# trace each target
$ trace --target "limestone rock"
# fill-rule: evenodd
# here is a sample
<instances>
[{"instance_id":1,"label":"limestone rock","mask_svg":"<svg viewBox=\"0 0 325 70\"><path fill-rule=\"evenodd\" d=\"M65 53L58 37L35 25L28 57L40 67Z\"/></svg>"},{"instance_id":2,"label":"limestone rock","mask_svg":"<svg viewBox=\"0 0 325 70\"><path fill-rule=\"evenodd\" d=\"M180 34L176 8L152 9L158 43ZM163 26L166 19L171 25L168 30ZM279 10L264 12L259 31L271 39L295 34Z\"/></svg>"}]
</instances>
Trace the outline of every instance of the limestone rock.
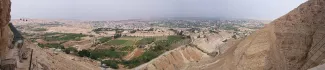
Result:
<instances>
[{"instance_id":1,"label":"limestone rock","mask_svg":"<svg viewBox=\"0 0 325 70\"><path fill-rule=\"evenodd\" d=\"M11 4L10 0L1 0L0 3L0 55L2 59L3 57L6 53L8 50L8 48L10 41L9 42L11 35L9 34L11 34L10 30L8 26L8 24L10 20L10 13L11 9L10 8Z\"/></svg>"}]
</instances>

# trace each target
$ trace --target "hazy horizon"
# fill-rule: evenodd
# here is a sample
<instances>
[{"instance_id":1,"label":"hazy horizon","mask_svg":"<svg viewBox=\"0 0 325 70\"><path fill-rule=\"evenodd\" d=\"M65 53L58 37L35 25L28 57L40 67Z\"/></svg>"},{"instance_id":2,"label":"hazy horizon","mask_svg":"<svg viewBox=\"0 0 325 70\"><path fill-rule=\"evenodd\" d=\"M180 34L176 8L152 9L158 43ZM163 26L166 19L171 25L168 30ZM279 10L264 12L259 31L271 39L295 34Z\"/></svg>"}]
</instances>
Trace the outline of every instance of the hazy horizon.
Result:
<instances>
[{"instance_id":1,"label":"hazy horizon","mask_svg":"<svg viewBox=\"0 0 325 70\"><path fill-rule=\"evenodd\" d=\"M85 0L19 0L12 0L12 12L11 10L12 19L25 18L33 18L56 19L70 19L93 20L114 20L133 19L156 18L182 17L213 17L236 18L255 19L272 20L277 18L287 13L302 3L307 0L244 0L225 0L227 1L219 0L204 0L206 1L198 0L91 0L93 1Z\"/></svg>"}]
</instances>

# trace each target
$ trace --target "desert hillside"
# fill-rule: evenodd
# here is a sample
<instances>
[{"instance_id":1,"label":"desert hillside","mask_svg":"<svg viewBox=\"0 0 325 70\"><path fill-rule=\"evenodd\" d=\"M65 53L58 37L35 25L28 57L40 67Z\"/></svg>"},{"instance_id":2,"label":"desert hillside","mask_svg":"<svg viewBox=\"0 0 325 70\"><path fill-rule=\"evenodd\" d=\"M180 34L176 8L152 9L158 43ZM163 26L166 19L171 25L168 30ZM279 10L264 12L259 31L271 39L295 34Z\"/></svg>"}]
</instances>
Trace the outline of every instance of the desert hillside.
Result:
<instances>
[{"instance_id":1,"label":"desert hillside","mask_svg":"<svg viewBox=\"0 0 325 70\"><path fill-rule=\"evenodd\" d=\"M270 24L266 26L262 29L257 31L242 41L236 46L231 47L235 49L229 51L223 55L216 57L217 62L199 69L204 69L211 70L209 69L232 70L292 70L305 70L314 67L323 63L325 47L324 48L325 40L324 42L325 23L324 19L325 19L325 0L309 0L287 14L275 20ZM187 68L190 69L196 69L194 68Z\"/></svg>"},{"instance_id":2,"label":"desert hillside","mask_svg":"<svg viewBox=\"0 0 325 70\"><path fill-rule=\"evenodd\" d=\"M145 21L135 20L113 21L82 21L76 20L72 21L66 20L19 19L12 21L25 37L24 45L23 49L19 48L9 49L10 43L13 36L8 25L10 18L10 0L0 0L0 68L16 68L16 70L27 70L30 64L33 70L89 70L112 69L125 70L129 69L134 70L297 70L318 69L314 67L324 67L325 59L325 4L325 0L309 0L283 16L277 19L258 30L256 30L265 24L248 24L251 23L260 23L259 21L241 20L157 20ZM3 62L11 52L15 53L11 59L20 59L10 62ZM21 55L22 52L26 55ZM20 60L22 57L25 60Z\"/></svg>"},{"instance_id":3,"label":"desert hillside","mask_svg":"<svg viewBox=\"0 0 325 70\"><path fill-rule=\"evenodd\" d=\"M309 69L316 66L324 63L325 55L324 57L325 46L324 48L325 40L324 41L325 33L325 20L325 0L309 0L293 10L287 14L275 20L270 24L252 34L244 39L238 43L234 43L233 46L227 46L231 48L225 53L215 57L209 59L197 61L195 62L187 63L186 70L304 70ZM159 60L159 62L173 62L170 60L166 59L164 60ZM156 68L160 68L160 66L155 66ZM164 64L162 67L167 68Z\"/></svg>"},{"instance_id":4,"label":"desert hillside","mask_svg":"<svg viewBox=\"0 0 325 70\"><path fill-rule=\"evenodd\" d=\"M32 70L100 70L100 62L86 58L75 56L63 53L64 52L57 52L56 50L50 49L43 49L41 48L29 41L25 41L25 47L30 48L28 49L33 49L32 64ZM22 61L24 62L18 64L18 70L27 70L29 65L30 56L29 55L28 59ZM30 52L29 53L30 55Z\"/></svg>"}]
</instances>

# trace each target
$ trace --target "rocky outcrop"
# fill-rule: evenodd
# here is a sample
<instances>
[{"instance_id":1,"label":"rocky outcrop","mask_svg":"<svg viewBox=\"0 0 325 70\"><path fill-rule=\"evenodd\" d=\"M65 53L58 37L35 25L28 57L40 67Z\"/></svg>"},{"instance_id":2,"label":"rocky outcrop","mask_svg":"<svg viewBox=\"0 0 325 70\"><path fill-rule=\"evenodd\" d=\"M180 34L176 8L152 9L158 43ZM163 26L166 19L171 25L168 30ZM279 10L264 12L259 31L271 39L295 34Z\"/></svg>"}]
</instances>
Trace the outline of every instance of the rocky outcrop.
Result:
<instances>
[{"instance_id":1,"label":"rocky outcrop","mask_svg":"<svg viewBox=\"0 0 325 70\"><path fill-rule=\"evenodd\" d=\"M270 52L268 56L268 63L265 69L279 69L296 70L300 69L304 70L315 66L320 64L325 57L324 53L325 51L325 45L324 47L325 41L324 42L325 32L325 1L323 0L310 0L305 3L301 5L297 8L293 10L286 15L272 22L274 26L274 34L275 38L273 42L274 45L270 48Z\"/></svg>"},{"instance_id":2,"label":"rocky outcrop","mask_svg":"<svg viewBox=\"0 0 325 70\"><path fill-rule=\"evenodd\" d=\"M11 4L10 0L1 0L0 3L0 54L1 58L3 58L8 50L8 47L11 42L9 41L12 37L12 35L10 34L12 34L8 26L8 24L10 20L10 13L11 9L10 8Z\"/></svg>"},{"instance_id":3,"label":"rocky outcrop","mask_svg":"<svg viewBox=\"0 0 325 70\"><path fill-rule=\"evenodd\" d=\"M53 50L49 49L43 49L41 48L29 41L25 41L25 47L32 49L33 49L33 54L32 59L30 59L31 57L32 56L28 56L28 59L21 62L24 62L22 63L18 63L18 67L17 70L28 70L30 60L33 60L32 61L32 70L99 70L101 69L99 65L100 65L100 62L98 61L83 57L81 57L64 53L65 52L57 52ZM31 54L29 53L28 53L29 55Z\"/></svg>"},{"instance_id":4,"label":"rocky outcrop","mask_svg":"<svg viewBox=\"0 0 325 70\"><path fill-rule=\"evenodd\" d=\"M232 34L224 31L222 31L217 34L207 34L203 35L206 37L192 39L192 44L196 45L198 49L200 49L205 52L208 53L210 53L219 52L219 48L221 48L220 44L221 45L225 43L224 41L223 43L223 41L231 38ZM198 36L193 36L196 37Z\"/></svg>"}]
</instances>

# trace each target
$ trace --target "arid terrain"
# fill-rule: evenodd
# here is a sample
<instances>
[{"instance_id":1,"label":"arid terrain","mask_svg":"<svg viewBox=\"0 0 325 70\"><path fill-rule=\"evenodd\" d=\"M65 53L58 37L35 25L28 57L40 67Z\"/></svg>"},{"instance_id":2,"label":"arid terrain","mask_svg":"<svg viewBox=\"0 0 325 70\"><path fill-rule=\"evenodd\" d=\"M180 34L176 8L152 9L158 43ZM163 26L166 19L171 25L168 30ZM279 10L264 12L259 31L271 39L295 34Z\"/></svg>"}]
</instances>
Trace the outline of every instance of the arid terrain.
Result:
<instances>
[{"instance_id":1,"label":"arid terrain","mask_svg":"<svg viewBox=\"0 0 325 70\"><path fill-rule=\"evenodd\" d=\"M36 69L63 70L76 70L74 69L83 70L97 70L101 68L122 69L143 69L147 68L152 69L163 69L167 67L155 68L159 65L166 65L162 63L157 60L167 60L177 58L182 60L174 60L182 66L177 66L178 69L185 69L191 63L217 56L225 52L229 47L227 47L227 43L239 40L247 36L267 23L265 21L253 20L210 20L208 21L204 20L169 20L168 23L163 20L149 20L145 21L141 20L106 21L92 21L70 20L49 20L21 18L22 19L15 19L11 21L15 26L23 35L26 39L25 43L29 49L34 49L32 62L33 62L32 68ZM62 65L67 63L75 65L75 68L68 65ZM185 26L180 23L180 21L189 24ZM170 67L167 69L175 69L175 67ZM170 24L169 22L175 22L175 24ZM191 22L196 21L197 25ZM183 57L173 57L181 55ZM252 26L252 24L256 24L256 26ZM147 67L147 65L151 65L151 67ZM212 26L205 26L206 24ZM202 24L204 25L198 25L197 24Z\"/></svg>"},{"instance_id":2,"label":"arid terrain","mask_svg":"<svg viewBox=\"0 0 325 70\"><path fill-rule=\"evenodd\" d=\"M263 20L239 19L210 19L170 18L166 19L144 20L139 19L129 20L90 21L82 20L46 19L34 19L30 18L10 19L10 13L8 12L10 4L9 0L0 1L1 8L0 14L1 31L0 44L1 68L12 67L18 70L26 70L30 67L33 70L104 70L108 69L119 70L308 70L321 70L324 68L325 58L324 53L325 49L324 45L325 29L325 1L321 0L309 0L283 16L271 22ZM24 37L23 47L9 47L16 33L9 30L13 28L6 27L8 22L12 23ZM4 59L7 61L2 61Z\"/></svg>"},{"instance_id":3,"label":"arid terrain","mask_svg":"<svg viewBox=\"0 0 325 70\"><path fill-rule=\"evenodd\" d=\"M325 12L325 1L321 0L310 0L305 3L301 5L287 14L275 20L268 25L245 38L234 42L235 43L228 43L227 47L231 47L227 51L222 54L218 56L207 58L209 59L204 59L193 61L189 63L184 62L180 62L186 64L182 66L172 66L175 65L179 65L179 63L174 63L173 64L174 60L179 60L177 56L173 57L176 59L165 59L155 61L160 62L167 63L160 66L152 67L158 64L154 63L153 62L153 66L149 65L144 69L150 69L154 68L158 69L162 67L162 68L170 70L170 69L179 70L179 68L186 70L308 70L306 69L315 70L323 70L324 66L323 63L324 57L323 53L324 49L323 45L324 29L324 23L323 19L325 18L323 15ZM195 56L205 56L203 55L192 55ZM312 68L316 66L316 68Z\"/></svg>"}]
</instances>

